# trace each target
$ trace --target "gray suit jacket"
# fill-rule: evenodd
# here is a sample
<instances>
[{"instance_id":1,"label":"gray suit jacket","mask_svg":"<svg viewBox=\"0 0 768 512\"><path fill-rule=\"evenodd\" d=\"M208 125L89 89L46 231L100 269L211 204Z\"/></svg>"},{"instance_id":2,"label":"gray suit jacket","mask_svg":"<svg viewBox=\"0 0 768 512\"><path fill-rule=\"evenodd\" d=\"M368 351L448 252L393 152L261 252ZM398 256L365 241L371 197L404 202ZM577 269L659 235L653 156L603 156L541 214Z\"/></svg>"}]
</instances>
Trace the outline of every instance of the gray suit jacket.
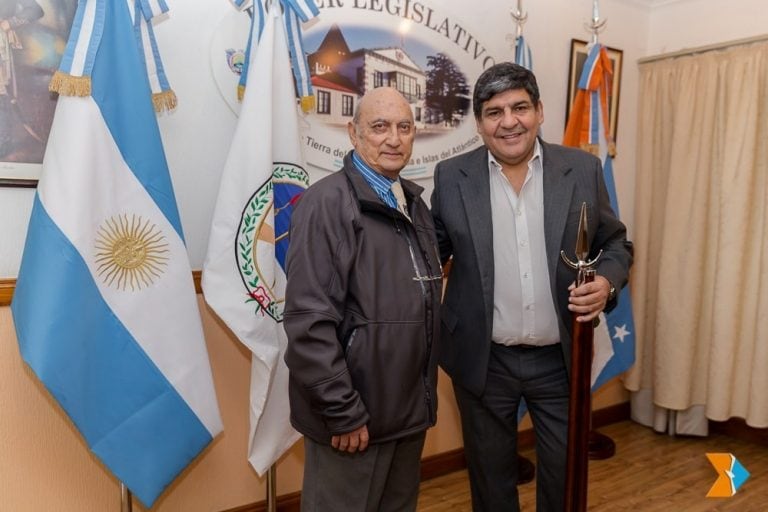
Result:
<instances>
[{"instance_id":1,"label":"gray suit jacket","mask_svg":"<svg viewBox=\"0 0 768 512\"><path fill-rule=\"evenodd\" d=\"M485 146L442 162L436 168L431 206L443 263L454 257L441 311L441 365L457 384L478 396L482 394L485 385L491 342L495 272L504 270L494 268L492 224L487 150ZM626 228L617 218L610 205L599 159L586 152L541 141L544 170L544 217L547 260L553 297L559 319L559 329L566 365L570 370L571 330L571 315L568 309L568 286L575 280L575 271L565 265L560 258L561 248L573 260L582 201L587 203L590 250L590 258L594 258L600 249L604 251L597 265L597 273L607 278L618 291L626 284L632 259L632 244L626 238ZM607 311L615 307L615 301L607 305Z\"/></svg>"}]
</instances>

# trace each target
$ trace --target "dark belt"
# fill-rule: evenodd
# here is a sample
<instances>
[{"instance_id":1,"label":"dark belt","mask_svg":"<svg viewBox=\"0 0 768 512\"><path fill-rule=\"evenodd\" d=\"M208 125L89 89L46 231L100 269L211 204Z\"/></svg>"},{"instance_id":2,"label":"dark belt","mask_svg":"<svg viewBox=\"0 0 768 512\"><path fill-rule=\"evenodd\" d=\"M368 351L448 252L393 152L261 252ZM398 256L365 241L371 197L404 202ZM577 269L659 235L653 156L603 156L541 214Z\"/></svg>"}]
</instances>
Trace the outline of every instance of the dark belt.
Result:
<instances>
[{"instance_id":1,"label":"dark belt","mask_svg":"<svg viewBox=\"0 0 768 512\"><path fill-rule=\"evenodd\" d=\"M543 345L519 344L506 345L495 343L495 345L504 348L517 348L523 350L540 349L551 348L555 347L559 345L559 343Z\"/></svg>"}]
</instances>

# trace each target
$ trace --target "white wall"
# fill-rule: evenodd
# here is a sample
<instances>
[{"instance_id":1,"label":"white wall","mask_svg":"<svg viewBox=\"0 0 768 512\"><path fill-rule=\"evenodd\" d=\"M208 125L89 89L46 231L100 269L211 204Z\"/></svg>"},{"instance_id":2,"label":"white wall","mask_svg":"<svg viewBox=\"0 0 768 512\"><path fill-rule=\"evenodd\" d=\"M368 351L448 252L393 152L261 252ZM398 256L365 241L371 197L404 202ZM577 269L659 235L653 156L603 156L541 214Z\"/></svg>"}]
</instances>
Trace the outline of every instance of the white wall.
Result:
<instances>
[{"instance_id":1,"label":"white wall","mask_svg":"<svg viewBox=\"0 0 768 512\"><path fill-rule=\"evenodd\" d=\"M650 18L649 47L649 55L671 52L751 37L768 33L768 3L764 0L650 0L653 6Z\"/></svg>"},{"instance_id":2,"label":"white wall","mask_svg":"<svg viewBox=\"0 0 768 512\"><path fill-rule=\"evenodd\" d=\"M174 113L160 117L159 122L174 183L193 268L200 268L206 251L209 228L221 171L236 118L221 98L210 72L210 49L214 26L233 8L228 1L186 1L170 0L171 14L155 27L169 78L179 98L180 106ZM637 90L637 59L652 54L746 37L768 31L765 0L601 0L601 17L607 18L607 27L600 37L601 42L624 51L618 127L618 155L614 167L622 216L631 231L634 206L633 197ZM528 16L525 33L534 54L534 70L538 77L545 109L544 139L559 143L563 133L570 43L571 38L590 39L584 24L591 16L592 0L529 0L523 4ZM508 10L517 3L510 0L485 0L472 3L471 10L463 0L445 0L441 4L470 31L484 36L483 42L498 61L511 53L507 36L515 30ZM16 277L34 190L0 188L0 277ZM432 188L430 180L421 180L428 198ZM315 179L323 172L316 170L312 174Z\"/></svg>"}]
</instances>

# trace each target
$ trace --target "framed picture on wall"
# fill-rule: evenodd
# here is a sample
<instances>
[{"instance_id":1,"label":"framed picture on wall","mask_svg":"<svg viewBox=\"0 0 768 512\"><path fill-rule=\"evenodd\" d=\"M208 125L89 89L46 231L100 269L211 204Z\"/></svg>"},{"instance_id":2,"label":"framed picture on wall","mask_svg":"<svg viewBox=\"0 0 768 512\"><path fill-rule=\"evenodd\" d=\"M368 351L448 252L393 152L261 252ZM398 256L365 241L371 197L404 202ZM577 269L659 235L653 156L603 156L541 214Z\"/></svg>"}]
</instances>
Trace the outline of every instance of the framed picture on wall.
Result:
<instances>
[{"instance_id":1,"label":"framed picture on wall","mask_svg":"<svg viewBox=\"0 0 768 512\"><path fill-rule=\"evenodd\" d=\"M35 187L41 171L44 152L51 126L57 97L47 90L52 75L58 66L66 43L78 0L3 0L0 4L0 22L3 26L0 36L0 186Z\"/></svg>"},{"instance_id":2,"label":"framed picture on wall","mask_svg":"<svg viewBox=\"0 0 768 512\"><path fill-rule=\"evenodd\" d=\"M579 80L588 54L587 45L587 41L572 39L570 49L569 76L568 81L565 125L567 125L574 98L575 98ZM622 65L623 51L615 48L606 47L607 52L613 68L613 82L608 107L609 127L611 135L615 143L617 135L617 131L620 89L621 85Z\"/></svg>"}]
</instances>

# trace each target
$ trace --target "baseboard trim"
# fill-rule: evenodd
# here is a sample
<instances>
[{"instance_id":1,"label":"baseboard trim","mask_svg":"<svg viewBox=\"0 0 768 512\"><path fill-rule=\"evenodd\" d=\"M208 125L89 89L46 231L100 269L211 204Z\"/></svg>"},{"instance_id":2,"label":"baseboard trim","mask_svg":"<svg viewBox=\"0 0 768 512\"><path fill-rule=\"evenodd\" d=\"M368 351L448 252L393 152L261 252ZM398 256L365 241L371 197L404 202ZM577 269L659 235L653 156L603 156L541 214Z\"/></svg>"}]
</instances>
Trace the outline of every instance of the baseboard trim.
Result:
<instances>
[{"instance_id":1,"label":"baseboard trim","mask_svg":"<svg viewBox=\"0 0 768 512\"><path fill-rule=\"evenodd\" d=\"M421 480L424 481L467 468L466 460L463 448L457 448L455 449L426 457L421 460Z\"/></svg>"},{"instance_id":2,"label":"baseboard trim","mask_svg":"<svg viewBox=\"0 0 768 512\"><path fill-rule=\"evenodd\" d=\"M768 446L768 428L758 428L752 427L746 424L745 420L738 418L732 418L728 420L721 422L709 420L710 433L715 433L725 435L733 438L763 446Z\"/></svg>"},{"instance_id":3,"label":"baseboard trim","mask_svg":"<svg viewBox=\"0 0 768 512\"><path fill-rule=\"evenodd\" d=\"M594 411L592 415L592 424L594 429L606 426L612 424L631 419L631 410L630 401L620 403Z\"/></svg>"},{"instance_id":4,"label":"baseboard trim","mask_svg":"<svg viewBox=\"0 0 768 512\"><path fill-rule=\"evenodd\" d=\"M421 480L424 481L467 468L463 448L459 448L449 451L423 458L421 462ZM630 419L630 402L622 402L593 412L593 428L599 428L614 423ZM277 497L277 512L299 512L301 492L295 492ZM267 505L266 500L226 510L221 512L267 512ZM518 432L518 445L522 450L534 446L535 438L532 428Z\"/></svg>"},{"instance_id":5,"label":"baseboard trim","mask_svg":"<svg viewBox=\"0 0 768 512\"><path fill-rule=\"evenodd\" d=\"M6 279L2 278L4 279L0 279L0 307L5 306L9 306L11 303L13 295L15 289L16 279Z\"/></svg>"},{"instance_id":6,"label":"baseboard trim","mask_svg":"<svg viewBox=\"0 0 768 512\"><path fill-rule=\"evenodd\" d=\"M277 497L276 509L280 512L300 512L300 500L301 494L299 490L295 492L283 495ZM265 499L263 501L241 506L223 511L221 512L267 512L267 504Z\"/></svg>"}]
</instances>

